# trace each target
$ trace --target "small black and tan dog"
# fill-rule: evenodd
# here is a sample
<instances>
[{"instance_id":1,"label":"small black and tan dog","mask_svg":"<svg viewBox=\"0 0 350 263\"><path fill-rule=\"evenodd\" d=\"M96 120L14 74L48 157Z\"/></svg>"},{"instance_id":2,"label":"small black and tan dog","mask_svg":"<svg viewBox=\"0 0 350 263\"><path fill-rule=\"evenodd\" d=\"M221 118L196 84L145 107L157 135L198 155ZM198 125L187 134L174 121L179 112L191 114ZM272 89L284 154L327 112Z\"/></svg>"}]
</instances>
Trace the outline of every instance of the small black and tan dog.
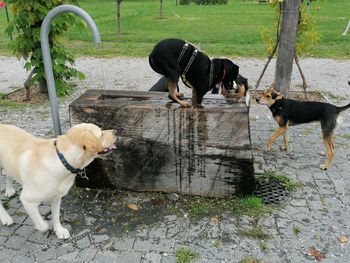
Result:
<instances>
[{"instance_id":1,"label":"small black and tan dog","mask_svg":"<svg viewBox=\"0 0 350 263\"><path fill-rule=\"evenodd\" d=\"M286 98L279 92L275 91L274 86L272 86L264 91L260 97L256 98L256 101L260 104L267 105L270 109L275 120L279 126L279 127L271 136L268 141L267 150L270 151L273 143L279 136L283 135L284 143L282 149L286 150L288 147L288 140L287 131L289 126L317 121L321 123L323 139L326 149L326 159L325 163L320 165L321 170L325 170L329 168L334 157L334 140L336 127L340 122L340 118L339 114L346 109L350 108L350 104L342 107L339 107L329 103L310 101L302 101Z\"/></svg>"},{"instance_id":2,"label":"small black and tan dog","mask_svg":"<svg viewBox=\"0 0 350 263\"><path fill-rule=\"evenodd\" d=\"M239 67L228 59L216 58L211 59L204 53L191 44L181 39L164 39L157 43L149 56L149 63L152 69L166 78L165 91L169 92L169 97L184 107L191 105L183 99L183 94L178 92L178 83L180 76L183 82L187 87L192 88L192 105L196 106L201 104L205 94L214 88L216 84L221 83L224 95L228 95L231 93L238 93L240 97L246 95L248 88L247 80L243 77L238 79ZM164 91L161 85L153 87L152 91ZM242 81L237 83L237 79Z\"/></svg>"}]
</instances>

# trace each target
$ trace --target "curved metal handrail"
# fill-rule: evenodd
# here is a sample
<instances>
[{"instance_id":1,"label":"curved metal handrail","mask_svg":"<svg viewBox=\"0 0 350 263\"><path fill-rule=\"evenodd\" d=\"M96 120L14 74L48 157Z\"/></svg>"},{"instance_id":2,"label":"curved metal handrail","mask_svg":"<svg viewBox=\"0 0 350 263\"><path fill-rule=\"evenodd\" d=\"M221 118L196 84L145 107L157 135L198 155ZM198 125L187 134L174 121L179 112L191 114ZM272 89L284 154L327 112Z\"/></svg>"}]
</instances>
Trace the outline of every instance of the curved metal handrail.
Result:
<instances>
[{"instance_id":1,"label":"curved metal handrail","mask_svg":"<svg viewBox=\"0 0 350 263\"><path fill-rule=\"evenodd\" d=\"M49 42L48 37L52 20L58 15L65 12L71 12L83 18L89 27L93 35L94 42L98 44L101 43L100 35L96 25L92 18L87 12L80 8L76 6L72 5L60 5L51 10L47 15L43 21L41 28L40 36L42 53L45 72L46 79L48 90L52 116L54 126L55 136L62 134L59 116L58 105L55 83L54 78L51 58L49 46Z\"/></svg>"}]
</instances>

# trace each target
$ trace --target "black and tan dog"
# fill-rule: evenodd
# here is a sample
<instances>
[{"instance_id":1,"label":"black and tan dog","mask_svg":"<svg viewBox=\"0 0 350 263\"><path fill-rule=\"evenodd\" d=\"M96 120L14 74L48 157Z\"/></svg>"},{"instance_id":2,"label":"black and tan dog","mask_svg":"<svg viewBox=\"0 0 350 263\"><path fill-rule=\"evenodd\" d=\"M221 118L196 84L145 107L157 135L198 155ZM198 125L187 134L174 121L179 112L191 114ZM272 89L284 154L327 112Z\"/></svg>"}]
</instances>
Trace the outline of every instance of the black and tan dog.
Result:
<instances>
[{"instance_id":1,"label":"black and tan dog","mask_svg":"<svg viewBox=\"0 0 350 263\"><path fill-rule=\"evenodd\" d=\"M198 50L191 44L183 40L177 39L165 39L157 43L149 56L149 63L153 70L162 75L166 78L165 91L169 92L169 97L184 107L191 106L188 102L182 100L183 94L178 92L178 83L180 76L186 86L192 89L192 104L195 106L202 103L202 99L206 93L214 88L217 83L222 83L223 91L224 96L230 93L237 93L241 96L246 95L248 88L247 81L236 84L239 73L239 67L228 59L217 58L211 59L204 53ZM162 86L157 86L151 90L163 91ZM241 80L246 79L242 77Z\"/></svg>"},{"instance_id":2,"label":"black and tan dog","mask_svg":"<svg viewBox=\"0 0 350 263\"><path fill-rule=\"evenodd\" d=\"M288 140L287 131L289 126L317 121L321 123L323 139L326 149L326 159L325 163L320 165L321 169L325 170L329 168L334 156L334 137L336 128L340 121L340 117L339 114L346 109L350 108L350 104L340 107L328 103L311 101L302 101L286 98L280 93L276 91L273 86L264 91L261 96L256 99L259 104L263 104L269 107L276 122L278 123L279 127L271 136L268 141L267 150L270 151L273 143L279 136L283 135L284 143L282 149L286 150L288 147Z\"/></svg>"}]
</instances>

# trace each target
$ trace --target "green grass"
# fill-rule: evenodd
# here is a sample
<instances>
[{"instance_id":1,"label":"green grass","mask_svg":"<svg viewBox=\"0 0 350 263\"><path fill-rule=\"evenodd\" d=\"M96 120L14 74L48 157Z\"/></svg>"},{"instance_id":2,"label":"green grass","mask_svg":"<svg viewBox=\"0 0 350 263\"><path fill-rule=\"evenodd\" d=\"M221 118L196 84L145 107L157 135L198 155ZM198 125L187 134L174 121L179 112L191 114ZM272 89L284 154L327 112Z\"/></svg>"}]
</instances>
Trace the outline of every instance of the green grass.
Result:
<instances>
[{"instance_id":1,"label":"green grass","mask_svg":"<svg viewBox=\"0 0 350 263\"><path fill-rule=\"evenodd\" d=\"M255 239L260 240L265 240L273 238L268 234L259 226L253 226L252 228L248 230L240 231L240 233L241 235L246 237Z\"/></svg>"},{"instance_id":2,"label":"green grass","mask_svg":"<svg viewBox=\"0 0 350 263\"><path fill-rule=\"evenodd\" d=\"M177 251L176 252L176 263L189 263L193 262L200 257L198 253L193 251L189 249L183 248L182 248Z\"/></svg>"},{"instance_id":3,"label":"green grass","mask_svg":"<svg viewBox=\"0 0 350 263\"><path fill-rule=\"evenodd\" d=\"M268 170L263 173L263 174L258 176L257 179L257 180L262 181L270 181L270 180L279 182L282 185L288 190L291 191L295 191L303 186L299 183L294 181L288 177L284 175L280 175L275 172L275 171Z\"/></svg>"},{"instance_id":4,"label":"green grass","mask_svg":"<svg viewBox=\"0 0 350 263\"><path fill-rule=\"evenodd\" d=\"M260 262L257 258L252 256L249 256L245 258L238 262L241 263L260 263Z\"/></svg>"},{"instance_id":5,"label":"green grass","mask_svg":"<svg viewBox=\"0 0 350 263\"><path fill-rule=\"evenodd\" d=\"M9 110L23 110L27 107L29 107L31 106L30 103L20 103L16 102L6 99L0 94L0 112L6 111Z\"/></svg>"},{"instance_id":6,"label":"green grass","mask_svg":"<svg viewBox=\"0 0 350 263\"><path fill-rule=\"evenodd\" d=\"M225 212L231 212L233 215L238 216L246 215L251 217L258 218L266 213L271 212L271 208L266 206L262 203L260 198L255 197L237 198L239 197L223 198L214 198L196 197L187 198L181 201L184 208L188 211L192 219L196 220L202 218L206 216L211 216L220 215Z\"/></svg>"},{"instance_id":7,"label":"green grass","mask_svg":"<svg viewBox=\"0 0 350 263\"><path fill-rule=\"evenodd\" d=\"M339 136L346 139L350 139L350 134L340 134Z\"/></svg>"},{"instance_id":8,"label":"green grass","mask_svg":"<svg viewBox=\"0 0 350 263\"><path fill-rule=\"evenodd\" d=\"M255 1L229 0L228 5L200 6L194 4L186 5L176 5L174 0L163 1L163 19L159 19L159 1L153 0L133 0L123 1L121 5L121 35L117 36L116 31L116 6L115 1L107 0L80 0L80 6L93 17L101 33L102 43L98 48L93 44L91 34L88 28L72 28L67 35L68 39L66 43L67 47L77 55L88 56L102 56L107 57L120 56L143 57L147 56L156 42L164 38L173 37L185 39L199 46L211 56L252 57L266 57L265 49L261 36L262 27L272 27L275 15L273 8L268 4L259 4ZM311 3L311 12L316 16L318 32L322 34L320 43L305 55L309 56L339 58L350 58L350 34L346 36L341 35L348 21L344 17L349 18L347 10L350 10L350 1L346 0L329 1L320 0ZM9 40L1 32L0 37L0 55L10 55L11 51L7 47ZM6 24L4 10L0 8L0 32L4 31Z\"/></svg>"}]
</instances>

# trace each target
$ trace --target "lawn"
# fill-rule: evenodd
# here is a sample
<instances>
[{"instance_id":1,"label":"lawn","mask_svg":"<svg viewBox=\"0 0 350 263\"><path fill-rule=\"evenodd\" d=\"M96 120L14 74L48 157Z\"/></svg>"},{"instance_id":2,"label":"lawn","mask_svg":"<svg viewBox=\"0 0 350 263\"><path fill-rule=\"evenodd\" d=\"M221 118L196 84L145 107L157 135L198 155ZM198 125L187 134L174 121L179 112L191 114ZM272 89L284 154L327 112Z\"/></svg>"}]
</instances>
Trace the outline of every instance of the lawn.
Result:
<instances>
[{"instance_id":1,"label":"lawn","mask_svg":"<svg viewBox=\"0 0 350 263\"><path fill-rule=\"evenodd\" d=\"M88 12L94 19L101 33L102 43L98 48L93 44L91 35L88 28L73 28L67 35L66 46L78 55L99 56L109 57L122 56L144 57L148 55L156 42L161 39L170 37L183 38L197 45L211 56L250 57L266 57L265 46L261 38L261 31L263 27L272 27L276 13L269 4L260 4L255 1L229 0L227 5L201 6L193 4L187 5L176 5L175 0L163 1L163 18L159 18L159 0L126 0L121 3L121 35L116 35L116 5L114 0L79 0L80 6ZM350 35L342 36L344 30L350 15L350 0L318 0L311 3L311 11L317 18L317 29L321 36L319 44L311 49L305 56L341 58L350 58ZM8 39L0 33L0 55L11 55L7 47ZM3 8L0 12L0 31L4 32L6 24Z\"/></svg>"}]
</instances>

